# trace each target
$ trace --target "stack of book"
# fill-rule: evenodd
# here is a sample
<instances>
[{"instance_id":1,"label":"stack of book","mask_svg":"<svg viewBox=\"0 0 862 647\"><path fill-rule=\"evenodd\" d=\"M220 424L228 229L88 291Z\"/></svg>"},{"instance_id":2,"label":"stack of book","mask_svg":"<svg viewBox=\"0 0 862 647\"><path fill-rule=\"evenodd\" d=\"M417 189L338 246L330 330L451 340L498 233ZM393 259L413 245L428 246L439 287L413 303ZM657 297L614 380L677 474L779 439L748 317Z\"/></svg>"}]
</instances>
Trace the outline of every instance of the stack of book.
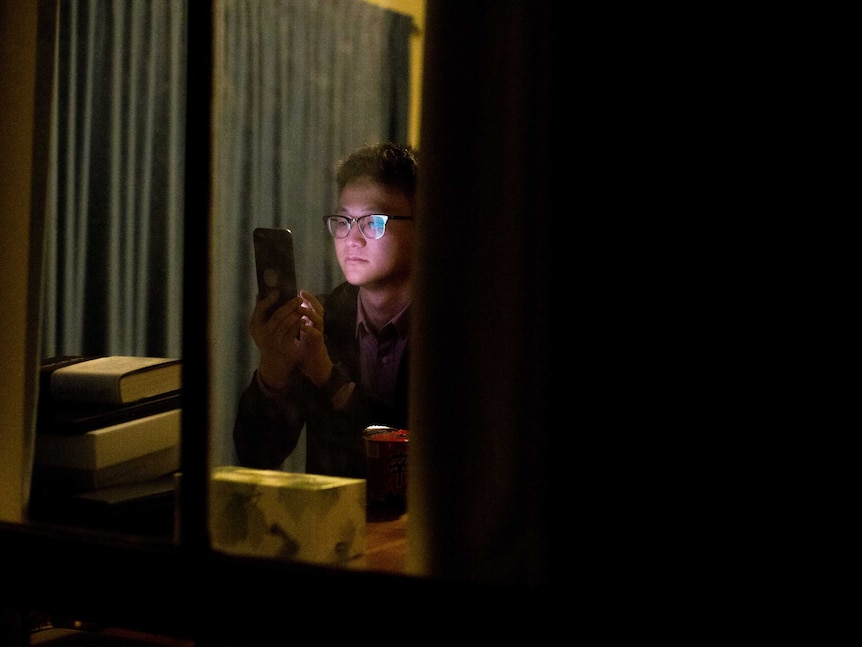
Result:
<instances>
[{"instance_id":1,"label":"stack of book","mask_svg":"<svg viewBox=\"0 0 862 647\"><path fill-rule=\"evenodd\" d=\"M40 390L35 443L31 505L70 498L116 500L126 490L141 491L141 484L158 483L163 490L180 466L182 361L174 358L127 356L60 356L43 360L40 367Z\"/></svg>"}]
</instances>

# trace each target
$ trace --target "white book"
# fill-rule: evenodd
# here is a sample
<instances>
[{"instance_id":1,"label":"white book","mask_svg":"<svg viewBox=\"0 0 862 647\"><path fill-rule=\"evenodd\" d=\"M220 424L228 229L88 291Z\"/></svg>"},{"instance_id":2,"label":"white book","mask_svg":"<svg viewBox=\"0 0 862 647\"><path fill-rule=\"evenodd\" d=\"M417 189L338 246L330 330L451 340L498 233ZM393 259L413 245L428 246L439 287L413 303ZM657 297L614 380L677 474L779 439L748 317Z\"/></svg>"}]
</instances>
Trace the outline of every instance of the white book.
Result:
<instances>
[{"instance_id":1,"label":"white book","mask_svg":"<svg viewBox=\"0 0 862 647\"><path fill-rule=\"evenodd\" d=\"M93 358L83 358L79 361L66 362L56 368L45 366L51 396L57 402L124 404L182 389L182 361L176 358L129 356L106 356Z\"/></svg>"},{"instance_id":2,"label":"white book","mask_svg":"<svg viewBox=\"0 0 862 647\"><path fill-rule=\"evenodd\" d=\"M136 419L77 435L69 436L50 434L36 434L34 464L39 465L84 470L99 470L171 448L179 446L181 437L181 408Z\"/></svg>"}]
</instances>

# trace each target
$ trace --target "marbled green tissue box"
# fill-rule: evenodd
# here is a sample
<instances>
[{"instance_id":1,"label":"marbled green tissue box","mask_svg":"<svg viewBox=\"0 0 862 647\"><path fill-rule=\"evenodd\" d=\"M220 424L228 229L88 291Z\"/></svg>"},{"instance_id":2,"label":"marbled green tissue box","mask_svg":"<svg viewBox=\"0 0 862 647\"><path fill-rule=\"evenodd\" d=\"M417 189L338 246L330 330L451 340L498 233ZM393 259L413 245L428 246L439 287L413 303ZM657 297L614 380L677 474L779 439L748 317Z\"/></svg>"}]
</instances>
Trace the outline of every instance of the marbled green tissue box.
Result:
<instances>
[{"instance_id":1,"label":"marbled green tissue box","mask_svg":"<svg viewBox=\"0 0 862 647\"><path fill-rule=\"evenodd\" d=\"M215 550L238 555L270 557L328 564L339 564L365 552L366 480L226 466L212 469L210 492L210 522L212 545Z\"/></svg>"}]
</instances>

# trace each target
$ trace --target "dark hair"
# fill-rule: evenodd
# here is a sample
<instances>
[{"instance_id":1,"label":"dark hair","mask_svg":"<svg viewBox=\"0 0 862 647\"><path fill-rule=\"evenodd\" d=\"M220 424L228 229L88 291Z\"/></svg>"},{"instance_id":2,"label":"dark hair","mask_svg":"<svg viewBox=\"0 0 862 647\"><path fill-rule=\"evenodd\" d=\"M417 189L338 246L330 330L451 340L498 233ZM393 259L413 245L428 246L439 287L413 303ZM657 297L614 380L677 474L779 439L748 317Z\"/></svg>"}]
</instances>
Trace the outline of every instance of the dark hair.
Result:
<instances>
[{"instance_id":1,"label":"dark hair","mask_svg":"<svg viewBox=\"0 0 862 647\"><path fill-rule=\"evenodd\" d=\"M418 164L415 151L409 146L385 142L363 147L353 152L338 163L336 171L337 188L340 193L348 182L356 178L366 176L387 187L403 192L412 202L415 196Z\"/></svg>"}]
</instances>

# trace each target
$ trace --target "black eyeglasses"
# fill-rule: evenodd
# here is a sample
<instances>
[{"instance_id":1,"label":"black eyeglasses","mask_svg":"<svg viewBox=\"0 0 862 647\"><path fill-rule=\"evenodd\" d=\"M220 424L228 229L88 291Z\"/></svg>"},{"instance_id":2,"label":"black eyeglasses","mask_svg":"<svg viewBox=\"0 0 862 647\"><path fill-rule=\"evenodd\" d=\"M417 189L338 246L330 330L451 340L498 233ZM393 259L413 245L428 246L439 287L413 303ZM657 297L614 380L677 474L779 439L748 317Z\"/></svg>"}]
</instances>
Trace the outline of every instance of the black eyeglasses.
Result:
<instances>
[{"instance_id":1,"label":"black eyeglasses","mask_svg":"<svg viewBox=\"0 0 862 647\"><path fill-rule=\"evenodd\" d=\"M323 219L327 226L329 232L333 238L340 239L346 238L352 228L353 223L357 223L363 236L369 239L380 239L385 233L386 224L390 220L412 220L412 217L398 216L391 216L379 214L371 214L356 218L352 218L347 216L333 215L324 216Z\"/></svg>"}]
</instances>

